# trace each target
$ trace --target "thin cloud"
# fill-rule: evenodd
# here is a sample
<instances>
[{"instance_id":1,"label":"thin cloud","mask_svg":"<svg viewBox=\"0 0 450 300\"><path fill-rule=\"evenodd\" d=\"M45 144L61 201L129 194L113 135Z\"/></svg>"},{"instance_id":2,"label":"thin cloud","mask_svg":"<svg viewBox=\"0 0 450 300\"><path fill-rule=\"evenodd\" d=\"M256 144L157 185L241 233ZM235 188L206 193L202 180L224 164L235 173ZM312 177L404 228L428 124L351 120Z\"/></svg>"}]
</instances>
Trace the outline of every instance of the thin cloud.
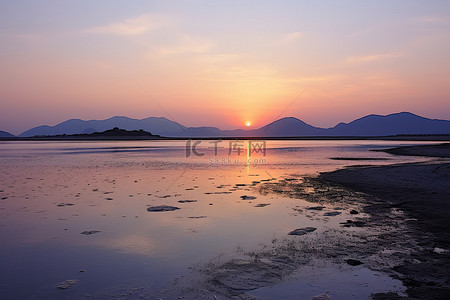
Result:
<instances>
[{"instance_id":1,"label":"thin cloud","mask_svg":"<svg viewBox=\"0 0 450 300\"><path fill-rule=\"evenodd\" d=\"M351 56L347 58L347 62L354 63L361 63L377 61L403 56L403 54L399 53L387 53L385 54L376 54L372 55L356 56Z\"/></svg>"},{"instance_id":2,"label":"thin cloud","mask_svg":"<svg viewBox=\"0 0 450 300\"><path fill-rule=\"evenodd\" d=\"M305 35L301 32L297 31L297 32L288 33L284 35L283 36L280 40L279 43L282 44L289 44L303 37Z\"/></svg>"},{"instance_id":3,"label":"thin cloud","mask_svg":"<svg viewBox=\"0 0 450 300\"><path fill-rule=\"evenodd\" d=\"M380 29L381 25L376 25L378 26L373 26L367 27L351 33L347 34L347 37L352 38L356 38L362 36L368 35L377 30Z\"/></svg>"},{"instance_id":4,"label":"thin cloud","mask_svg":"<svg viewBox=\"0 0 450 300\"><path fill-rule=\"evenodd\" d=\"M293 78L288 78L287 81L292 82L311 82L309 83L316 82L322 82L333 81L344 78L345 77L341 74L328 74L330 75L314 76L303 77Z\"/></svg>"},{"instance_id":5,"label":"thin cloud","mask_svg":"<svg viewBox=\"0 0 450 300\"><path fill-rule=\"evenodd\" d=\"M218 65L222 66L224 64L234 63L239 61L246 57L245 55L239 54L208 54L206 55L202 55L200 58L201 61L209 65Z\"/></svg>"},{"instance_id":6,"label":"thin cloud","mask_svg":"<svg viewBox=\"0 0 450 300\"><path fill-rule=\"evenodd\" d=\"M86 32L93 34L105 34L112 35L133 36L140 35L169 25L172 21L167 16L151 14L147 14L133 18L126 19L122 21L112 23L105 25L92 28L86 30Z\"/></svg>"},{"instance_id":7,"label":"thin cloud","mask_svg":"<svg viewBox=\"0 0 450 300\"><path fill-rule=\"evenodd\" d=\"M161 55L168 55L188 53L205 53L209 51L213 46L213 42L209 40L201 38L196 37L192 37L188 35L184 35L176 46L164 47L157 49L157 53Z\"/></svg>"}]
</instances>

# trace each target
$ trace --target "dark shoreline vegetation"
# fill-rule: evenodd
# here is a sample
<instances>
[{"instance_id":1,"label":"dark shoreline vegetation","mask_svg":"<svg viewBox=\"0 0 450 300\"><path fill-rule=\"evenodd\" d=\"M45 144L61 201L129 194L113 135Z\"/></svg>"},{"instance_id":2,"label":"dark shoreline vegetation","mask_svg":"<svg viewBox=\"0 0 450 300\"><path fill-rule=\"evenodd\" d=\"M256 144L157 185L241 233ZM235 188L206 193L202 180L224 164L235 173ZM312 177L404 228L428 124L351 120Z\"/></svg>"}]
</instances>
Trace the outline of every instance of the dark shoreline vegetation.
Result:
<instances>
[{"instance_id":1,"label":"dark shoreline vegetation","mask_svg":"<svg viewBox=\"0 0 450 300\"><path fill-rule=\"evenodd\" d=\"M132 140L134 139L139 140L145 139L148 140L159 139L163 138L159 135L154 135L147 131L141 130L131 130L131 131L114 127L114 128L101 132L95 132L88 134L74 134L68 135L64 134L60 135L49 135L37 136L26 138L27 140L31 139L32 140L106 140L123 140L121 139Z\"/></svg>"},{"instance_id":2,"label":"dark shoreline vegetation","mask_svg":"<svg viewBox=\"0 0 450 300\"><path fill-rule=\"evenodd\" d=\"M370 215L370 219L376 226L380 223L395 225L396 220L392 212L399 211L404 214L403 221L407 228L402 237L395 234L380 236L379 242L381 246L385 243L382 239L395 243L404 243L406 239L411 241L411 247L407 246L397 254L401 259L400 263L392 267L392 277L402 280L407 289L408 299L450 299L450 272L448 268L450 264L450 217L450 162L445 159L438 159L427 162L417 163L398 164L383 166L351 167L321 174L317 179L322 182L334 184L372 196L364 208L364 212ZM411 146L381 150L391 154L450 158L450 143L435 145ZM404 299L394 294L374 295L374 299Z\"/></svg>"}]
</instances>

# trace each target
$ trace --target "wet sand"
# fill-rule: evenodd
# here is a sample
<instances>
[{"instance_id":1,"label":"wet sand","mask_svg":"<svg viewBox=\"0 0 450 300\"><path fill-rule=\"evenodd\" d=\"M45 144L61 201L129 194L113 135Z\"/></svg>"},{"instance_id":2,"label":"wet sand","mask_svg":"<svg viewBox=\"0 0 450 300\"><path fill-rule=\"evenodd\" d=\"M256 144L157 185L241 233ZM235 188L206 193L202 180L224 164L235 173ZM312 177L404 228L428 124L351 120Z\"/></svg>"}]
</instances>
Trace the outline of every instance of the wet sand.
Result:
<instances>
[{"instance_id":1,"label":"wet sand","mask_svg":"<svg viewBox=\"0 0 450 300\"><path fill-rule=\"evenodd\" d=\"M377 148L381 143L332 143L309 143L285 144L271 152L269 165L214 165L197 160L186 160L184 150L158 141L151 144L136 143L110 143L6 144L6 153L12 153L0 160L3 173L0 179L0 234L3 246L0 254L7 276L0 286L10 298L73 299L89 294L93 299L119 298L125 293L131 299L143 296L147 299L288 299L310 299L321 296L335 299L368 299L372 293L403 293L405 288L399 280L390 278L401 274L393 269L407 260L411 262L421 259L420 254L426 245L418 245L417 234L406 226L407 218L393 206L371 215L369 207L378 203L375 197L338 185L318 180L317 173L334 170L356 162L346 162L351 158L373 164L399 163L425 161L429 158L393 156L385 153L369 153L366 147ZM382 143L383 148L393 143ZM346 158L336 160L329 157Z\"/></svg>"},{"instance_id":2,"label":"wet sand","mask_svg":"<svg viewBox=\"0 0 450 300\"><path fill-rule=\"evenodd\" d=\"M404 260L399 264L391 268L392 276L403 281L407 289L407 295L413 299L450 299L450 272L448 268L450 261L450 165L449 159L437 159L422 163L398 164L383 166L352 167L331 172L320 174L319 180L343 186L347 188L373 196L364 209L371 217L373 224L392 223L392 211L401 211L404 215L404 221L408 228L402 236L394 238L387 236L380 237L379 246L383 246L386 241L394 243L410 240L419 247L404 248L404 254L399 256ZM450 144L402 147L387 150L386 152L399 155L430 156L450 158ZM393 294L376 295L380 299L393 299L402 298Z\"/></svg>"},{"instance_id":3,"label":"wet sand","mask_svg":"<svg viewBox=\"0 0 450 300\"><path fill-rule=\"evenodd\" d=\"M450 143L444 143L437 145L430 145L410 146L393 148L389 149L381 150L382 151L392 154L400 155L415 156L440 157L445 158L450 158Z\"/></svg>"}]
</instances>

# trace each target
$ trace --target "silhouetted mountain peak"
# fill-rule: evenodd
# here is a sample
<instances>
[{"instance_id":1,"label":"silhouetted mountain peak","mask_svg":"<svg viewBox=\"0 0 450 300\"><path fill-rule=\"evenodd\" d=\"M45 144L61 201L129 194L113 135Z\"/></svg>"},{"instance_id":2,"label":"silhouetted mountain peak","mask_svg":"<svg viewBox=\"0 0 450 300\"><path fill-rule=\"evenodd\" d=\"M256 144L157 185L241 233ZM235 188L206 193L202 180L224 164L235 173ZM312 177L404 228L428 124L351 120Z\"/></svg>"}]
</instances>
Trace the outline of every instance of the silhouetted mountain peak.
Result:
<instances>
[{"instance_id":1,"label":"silhouetted mountain peak","mask_svg":"<svg viewBox=\"0 0 450 300\"><path fill-rule=\"evenodd\" d=\"M409 112L401 112L382 116L384 115L379 115L373 114L362 117L348 123L340 123L329 130L332 135L355 136L381 136L403 134L445 134L450 133L450 121L442 120L435 120L422 117Z\"/></svg>"},{"instance_id":2,"label":"silhouetted mountain peak","mask_svg":"<svg viewBox=\"0 0 450 300\"><path fill-rule=\"evenodd\" d=\"M285 117L275 121L257 130L256 133L257 136L303 136L320 135L324 129L318 128L310 125L294 117Z\"/></svg>"},{"instance_id":3,"label":"silhouetted mountain peak","mask_svg":"<svg viewBox=\"0 0 450 300\"><path fill-rule=\"evenodd\" d=\"M54 126L43 125L31 129L19 135L21 136L76 134L98 132L104 131L117 127L130 131L135 130L145 130L161 136L176 137L222 137L226 136L241 137L278 137L323 136L382 136L402 134L450 134L450 121L430 119L419 116L409 112L400 112L387 115L370 114L347 123L340 123L334 127L326 129L312 126L295 117L284 117L258 129L244 130L240 129L234 130L221 130L215 127L187 127L164 117L150 117L143 119L134 119L123 116L116 116L103 120L93 120L85 121L78 119L68 120Z\"/></svg>"},{"instance_id":4,"label":"silhouetted mountain peak","mask_svg":"<svg viewBox=\"0 0 450 300\"><path fill-rule=\"evenodd\" d=\"M273 122L288 120L293 120L302 122L304 122L299 119L295 117L285 117L281 118Z\"/></svg>"},{"instance_id":5,"label":"silhouetted mountain peak","mask_svg":"<svg viewBox=\"0 0 450 300\"><path fill-rule=\"evenodd\" d=\"M134 120L130 118L125 116L114 116L105 120L107 121L111 121L115 120L113 121L122 120Z\"/></svg>"},{"instance_id":6,"label":"silhouetted mountain peak","mask_svg":"<svg viewBox=\"0 0 450 300\"><path fill-rule=\"evenodd\" d=\"M82 121L81 119L71 119L67 120L59 124L69 124L77 122Z\"/></svg>"},{"instance_id":7,"label":"silhouetted mountain peak","mask_svg":"<svg viewBox=\"0 0 450 300\"><path fill-rule=\"evenodd\" d=\"M385 120L392 119L390 120L399 119L418 118L423 119L427 119L409 112L400 112L398 113L394 113L387 115L370 114L356 119L348 123L342 122L336 125L335 128L339 126L347 125L357 123L363 121L376 121Z\"/></svg>"},{"instance_id":8,"label":"silhouetted mountain peak","mask_svg":"<svg viewBox=\"0 0 450 300\"><path fill-rule=\"evenodd\" d=\"M297 118L293 117L286 117L279 119L263 127L263 128L266 127L276 125L305 125L313 127L313 126L310 125Z\"/></svg>"},{"instance_id":9,"label":"silhouetted mountain peak","mask_svg":"<svg viewBox=\"0 0 450 300\"><path fill-rule=\"evenodd\" d=\"M387 115L386 116L386 117L395 116L409 116L413 117L424 118L422 117L417 115L410 112L397 112L399 113L394 113Z\"/></svg>"},{"instance_id":10,"label":"silhouetted mountain peak","mask_svg":"<svg viewBox=\"0 0 450 300\"><path fill-rule=\"evenodd\" d=\"M3 131L0 130L0 137L13 137L15 136L9 133L10 132Z\"/></svg>"},{"instance_id":11,"label":"silhouetted mountain peak","mask_svg":"<svg viewBox=\"0 0 450 300\"><path fill-rule=\"evenodd\" d=\"M174 122L164 117L148 117L141 120L155 120L155 119L168 121L172 122Z\"/></svg>"}]
</instances>

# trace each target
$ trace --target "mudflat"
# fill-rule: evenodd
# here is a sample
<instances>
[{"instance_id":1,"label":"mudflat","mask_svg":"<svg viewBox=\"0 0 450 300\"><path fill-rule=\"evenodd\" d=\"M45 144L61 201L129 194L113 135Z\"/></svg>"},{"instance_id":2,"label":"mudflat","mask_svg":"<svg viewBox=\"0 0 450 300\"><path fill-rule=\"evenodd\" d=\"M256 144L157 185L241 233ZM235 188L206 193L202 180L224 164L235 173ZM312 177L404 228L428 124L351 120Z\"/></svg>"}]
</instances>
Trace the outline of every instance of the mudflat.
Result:
<instances>
[{"instance_id":1,"label":"mudflat","mask_svg":"<svg viewBox=\"0 0 450 300\"><path fill-rule=\"evenodd\" d=\"M347 188L373 196L372 201L363 209L373 218L388 217L384 222L389 222L389 212L396 209L403 213L408 229L409 234L403 238L414 239L421 248L405 254L405 259L403 263L393 267L394 276L402 280L407 288L407 295L413 299L450 299L450 271L448 267L450 263L450 160L450 144L402 147L385 150L389 153L403 155L428 156L441 157L441 159L434 159L427 162L381 166L352 167L322 174L318 177L322 181L341 185ZM393 299L400 298L395 295L379 295L379 299Z\"/></svg>"},{"instance_id":2,"label":"mudflat","mask_svg":"<svg viewBox=\"0 0 450 300\"><path fill-rule=\"evenodd\" d=\"M424 145L412 146L398 147L389 149L381 150L382 151L392 154L400 155L417 156L439 157L446 158L450 158L450 143L442 143L444 144Z\"/></svg>"}]
</instances>

